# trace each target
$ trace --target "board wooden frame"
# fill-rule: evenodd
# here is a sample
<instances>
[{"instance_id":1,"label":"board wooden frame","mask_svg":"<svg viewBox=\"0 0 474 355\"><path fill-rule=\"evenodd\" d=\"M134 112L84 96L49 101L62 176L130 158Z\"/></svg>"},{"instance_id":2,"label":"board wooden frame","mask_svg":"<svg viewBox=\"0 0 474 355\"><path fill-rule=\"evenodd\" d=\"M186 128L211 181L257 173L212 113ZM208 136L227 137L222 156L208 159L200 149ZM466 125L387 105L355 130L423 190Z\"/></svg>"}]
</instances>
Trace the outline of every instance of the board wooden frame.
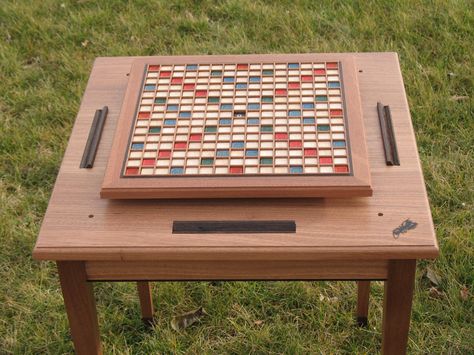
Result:
<instances>
[{"instance_id":1,"label":"board wooden frame","mask_svg":"<svg viewBox=\"0 0 474 355\"><path fill-rule=\"evenodd\" d=\"M337 197L372 196L366 144L356 70L354 58L335 54L294 54L276 55L266 55L172 56L135 59L129 75L129 81L123 102L110 156L104 178L100 194L102 198L119 199L213 198L306 197ZM174 65L179 64L228 64L260 62L304 62L307 61L341 62L343 78L343 93L346 116L351 118L345 122L350 162L350 173L346 175L316 175L248 176L244 174L236 176L154 176L139 178L124 177L122 173L124 157L128 149L130 130L135 119L136 106L139 96L146 64Z\"/></svg>"}]
</instances>

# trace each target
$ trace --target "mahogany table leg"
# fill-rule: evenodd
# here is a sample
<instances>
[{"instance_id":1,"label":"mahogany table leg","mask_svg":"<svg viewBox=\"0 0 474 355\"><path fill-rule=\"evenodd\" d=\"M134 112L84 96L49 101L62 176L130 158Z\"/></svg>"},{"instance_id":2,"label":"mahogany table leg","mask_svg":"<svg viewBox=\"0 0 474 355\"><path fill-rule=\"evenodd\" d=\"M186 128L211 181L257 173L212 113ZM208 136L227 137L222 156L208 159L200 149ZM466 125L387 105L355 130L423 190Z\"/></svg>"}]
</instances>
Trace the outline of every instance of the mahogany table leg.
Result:
<instances>
[{"instance_id":1,"label":"mahogany table leg","mask_svg":"<svg viewBox=\"0 0 474 355\"><path fill-rule=\"evenodd\" d=\"M385 283L383 325L383 330L382 353L385 355L390 355L394 354L398 355L406 353L410 320L415 277L416 264L416 260L393 260L389 262L387 281L386 279Z\"/></svg>"},{"instance_id":2,"label":"mahogany table leg","mask_svg":"<svg viewBox=\"0 0 474 355\"><path fill-rule=\"evenodd\" d=\"M146 281L137 281L137 286L140 302L141 312L142 316L142 320L145 324L150 325L153 323L153 317L154 311L152 299L151 288L150 283Z\"/></svg>"},{"instance_id":3,"label":"mahogany table leg","mask_svg":"<svg viewBox=\"0 0 474 355\"><path fill-rule=\"evenodd\" d=\"M59 261L57 264L62 292L67 313L72 337L75 349L75 353L79 355L84 354L91 355L98 354L102 354L97 316L95 301L92 286L87 280L84 262L76 261Z\"/></svg>"},{"instance_id":4,"label":"mahogany table leg","mask_svg":"<svg viewBox=\"0 0 474 355\"><path fill-rule=\"evenodd\" d=\"M357 304L357 325L365 327L368 325L368 308L369 304L370 286L370 281L358 281L357 284L358 291Z\"/></svg>"}]
</instances>

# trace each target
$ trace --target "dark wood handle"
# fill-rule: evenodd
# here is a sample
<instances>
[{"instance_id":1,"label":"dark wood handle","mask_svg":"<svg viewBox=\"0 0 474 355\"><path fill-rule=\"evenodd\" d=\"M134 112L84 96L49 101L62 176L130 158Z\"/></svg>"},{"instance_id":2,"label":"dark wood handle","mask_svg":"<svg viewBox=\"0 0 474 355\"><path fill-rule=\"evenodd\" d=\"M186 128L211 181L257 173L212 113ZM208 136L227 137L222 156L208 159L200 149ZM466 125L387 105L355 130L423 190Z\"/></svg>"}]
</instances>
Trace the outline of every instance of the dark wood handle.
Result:
<instances>
[{"instance_id":1,"label":"dark wood handle","mask_svg":"<svg viewBox=\"0 0 474 355\"><path fill-rule=\"evenodd\" d=\"M381 130L385 154L386 162L387 165L395 165L399 166L400 164L397 148L393 127L391 114L389 106L378 102L377 104L377 108Z\"/></svg>"},{"instance_id":2,"label":"dark wood handle","mask_svg":"<svg viewBox=\"0 0 474 355\"><path fill-rule=\"evenodd\" d=\"M101 136L105 121L108 111L108 107L104 106L102 109L96 110L92 124L90 129L89 134L80 165L80 168L85 168L89 169L93 167L94 162Z\"/></svg>"},{"instance_id":3,"label":"dark wood handle","mask_svg":"<svg viewBox=\"0 0 474 355\"><path fill-rule=\"evenodd\" d=\"M295 221L278 220L270 221L266 221L174 221L172 233L175 234L199 234L222 233L291 233L296 233L296 225Z\"/></svg>"}]
</instances>

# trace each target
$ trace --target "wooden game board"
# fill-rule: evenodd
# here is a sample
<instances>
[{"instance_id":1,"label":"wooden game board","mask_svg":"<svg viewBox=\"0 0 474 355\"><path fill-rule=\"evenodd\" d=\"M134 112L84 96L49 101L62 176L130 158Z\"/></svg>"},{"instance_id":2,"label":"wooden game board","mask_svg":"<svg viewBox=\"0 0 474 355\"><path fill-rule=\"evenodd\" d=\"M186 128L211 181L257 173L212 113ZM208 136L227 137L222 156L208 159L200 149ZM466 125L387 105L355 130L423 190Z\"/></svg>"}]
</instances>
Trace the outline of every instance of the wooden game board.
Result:
<instances>
[{"instance_id":1,"label":"wooden game board","mask_svg":"<svg viewBox=\"0 0 474 355\"><path fill-rule=\"evenodd\" d=\"M313 55L255 56L231 56L169 57L158 61L136 60L132 68L113 149L101 193L103 198L180 198L197 197L366 196L371 195L366 149L354 63L351 59Z\"/></svg>"}]
</instances>

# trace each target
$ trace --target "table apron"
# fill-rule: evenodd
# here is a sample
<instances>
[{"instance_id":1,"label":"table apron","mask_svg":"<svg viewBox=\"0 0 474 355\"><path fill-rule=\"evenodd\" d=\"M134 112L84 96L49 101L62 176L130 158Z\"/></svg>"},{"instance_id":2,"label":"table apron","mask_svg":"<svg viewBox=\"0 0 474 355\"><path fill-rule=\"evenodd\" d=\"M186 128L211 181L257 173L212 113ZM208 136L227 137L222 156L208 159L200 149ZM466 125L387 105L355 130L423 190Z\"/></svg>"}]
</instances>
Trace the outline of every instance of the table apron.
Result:
<instances>
[{"instance_id":1,"label":"table apron","mask_svg":"<svg viewBox=\"0 0 474 355\"><path fill-rule=\"evenodd\" d=\"M387 277L389 260L296 260L274 261L247 261L231 260L223 261L209 260L175 261L160 260L156 261L85 261L86 272L88 281L128 281L147 280L151 281L218 280L385 280Z\"/></svg>"}]
</instances>

